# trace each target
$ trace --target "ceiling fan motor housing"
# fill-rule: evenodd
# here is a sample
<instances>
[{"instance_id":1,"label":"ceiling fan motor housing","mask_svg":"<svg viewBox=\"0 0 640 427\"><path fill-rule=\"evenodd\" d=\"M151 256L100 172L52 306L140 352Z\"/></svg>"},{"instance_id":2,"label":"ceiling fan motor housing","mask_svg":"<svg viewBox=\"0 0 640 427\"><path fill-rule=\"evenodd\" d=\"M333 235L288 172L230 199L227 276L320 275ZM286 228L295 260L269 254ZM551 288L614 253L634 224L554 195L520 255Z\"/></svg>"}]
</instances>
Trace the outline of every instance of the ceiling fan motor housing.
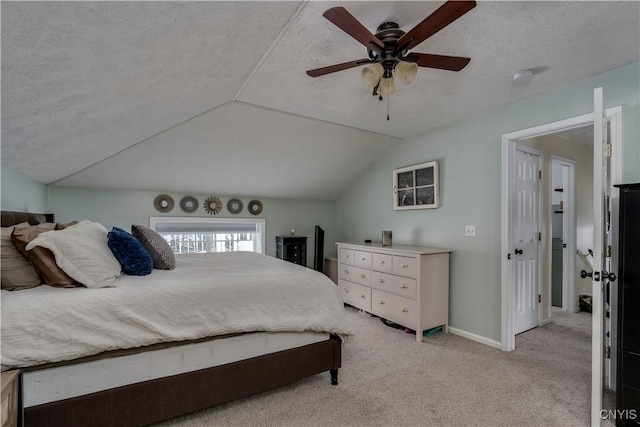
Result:
<instances>
[{"instance_id":1,"label":"ceiling fan motor housing","mask_svg":"<svg viewBox=\"0 0 640 427\"><path fill-rule=\"evenodd\" d=\"M388 21L383 23L378 26L375 36L385 45L381 52L377 46L371 46L373 47L367 50L370 58L379 62L384 66L385 70L391 71L402 58L405 52L396 52L398 45L397 40L406 33L401 29L397 23Z\"/></svg>"}]
</instances>

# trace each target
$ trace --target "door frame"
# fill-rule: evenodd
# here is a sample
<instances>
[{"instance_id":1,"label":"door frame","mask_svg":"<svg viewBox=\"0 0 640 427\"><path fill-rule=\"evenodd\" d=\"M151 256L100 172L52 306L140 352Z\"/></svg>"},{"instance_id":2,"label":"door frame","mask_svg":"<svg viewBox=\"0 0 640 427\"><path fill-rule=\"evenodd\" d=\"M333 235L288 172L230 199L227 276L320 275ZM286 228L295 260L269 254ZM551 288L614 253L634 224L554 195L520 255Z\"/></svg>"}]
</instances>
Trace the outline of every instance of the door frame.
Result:
<instances>
[{"instance_id":1,"label":"door frame","mask_svg":"<svg viewBox=\"0 0 640 427\"><path fill-rule=\"evenodd\" d=\"M572 301L576 301L575 296L575 286L568 286L575 283L576 260L575 256L570 256L577 253L576 247L577 243L576 228L577 224L576 205L576 161L556 155L551 154L550 157L552 165L556 163L568 168L568 187L565 191L567 197L564 199L563 228L563 237L566 236L566 250L563 250L563 256L562 311L578 312L578 304L572 304ZM551 229L547 226L547 234L551 236ZM549 310L551 308L551 299L550 304ZM553 188L549 188L553 192Z\"/></svg>"},{"instance_id":2,"label":"door frame","mask_svg":"<svg viewBox=\"0 0 640 427\"><path fill-rule=\"evenodd\" d=\"M514 323L511 279L514 267L508 256L511 252L511 211L510 204L514 183L515 147L518 140L557 132L563 130L593 124L595 114L589 113L512 132L502 135L502 170L501 189L502 193L501 208L501 229L502 233L501 244L501 350L506 351L513 351L515 347ZM621 183L622 155L622 106L616 106L605 110L605 114L610 122L612 151L611 164L611 183ZM613 189L612 197L615 201L612 205L612 209L617 208L617 189ZM617 242L617 229L613 228L613 238ZM616 209L611 215L618 214ZM614 266L618 260L613 259Z\"/></svg>"}]
</instances>

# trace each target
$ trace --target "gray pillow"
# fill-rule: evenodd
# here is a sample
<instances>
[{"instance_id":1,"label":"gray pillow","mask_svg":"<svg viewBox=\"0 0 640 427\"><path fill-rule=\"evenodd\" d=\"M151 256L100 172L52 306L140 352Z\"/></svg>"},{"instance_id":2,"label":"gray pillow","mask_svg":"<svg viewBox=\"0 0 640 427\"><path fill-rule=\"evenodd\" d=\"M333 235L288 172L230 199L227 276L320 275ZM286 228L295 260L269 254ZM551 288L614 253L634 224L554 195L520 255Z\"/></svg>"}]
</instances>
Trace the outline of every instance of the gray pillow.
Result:
<instances>
[{"instance_id":1,"label":"gray pillow","mask_svg":"<svg viewBox=\"0 0 640 427\"><path fill-rule=\"evenodd\" d=\"M175 256L172 249L164 238L152 229L141 225L132 225L131 232L143 245L151 255L153 261L153 265L155 269L171 270L175 268Z\"/></svg>"}]
</instances>

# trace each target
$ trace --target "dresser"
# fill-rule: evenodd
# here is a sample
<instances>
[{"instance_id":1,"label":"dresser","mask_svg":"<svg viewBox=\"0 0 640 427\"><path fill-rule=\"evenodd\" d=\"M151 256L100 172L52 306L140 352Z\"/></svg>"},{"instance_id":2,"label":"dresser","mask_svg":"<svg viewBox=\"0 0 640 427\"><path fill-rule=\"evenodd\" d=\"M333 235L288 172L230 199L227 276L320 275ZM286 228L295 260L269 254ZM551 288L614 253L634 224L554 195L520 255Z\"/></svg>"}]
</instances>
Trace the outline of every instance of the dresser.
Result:
<instances>
[{"instance_id":1,"label":"dresser","mask_svg":"<svg viewBox=\"0 0 640 427\"><path fill-rule=\"evenodd\" d=\"M616 426L640 426L640 270L640 184L618 185L620 192L619 217L619 259L617 284L618 288L618 327L617 331L618 345L617 357L616 404L617 413Z\"/></svg>"},{"instance_id":2,"label":"dresser","mask_svg":"<svg viewBox=\"0 0 640 427\"><path fill-rule=\"evenodd\" d=\"M307 267L307 237L280 236L276 236L276 257L280 259Z\"/></svg>"},{"instance_id":3,"label":"dresser","mask_svg":"<svg viewBox=\"0 0 640 427\"><path fill-rule=\"evenodd\" d=\"M403 245L383 246L378 243L365 244L347 243L337 243L338 251L338 284L344 302L355 307L416 331L416 341L422 341L423 331L443 325L443 331L448 333L449 283L449 264L450 250L444 249Z\"/></svg>"}]
</instances>

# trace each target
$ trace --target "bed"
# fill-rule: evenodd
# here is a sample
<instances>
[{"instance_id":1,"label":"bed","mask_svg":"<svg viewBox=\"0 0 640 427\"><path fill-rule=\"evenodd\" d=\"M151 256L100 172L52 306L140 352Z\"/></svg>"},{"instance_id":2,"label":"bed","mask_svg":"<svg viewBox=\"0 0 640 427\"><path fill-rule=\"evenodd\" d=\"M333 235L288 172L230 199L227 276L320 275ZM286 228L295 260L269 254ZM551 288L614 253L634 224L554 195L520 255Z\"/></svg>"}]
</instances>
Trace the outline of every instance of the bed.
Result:
<instances>
[{"instance_id":1,"label":"bed","mask_svg":"<svg viewBox=\"0 0 640 427\"><path fill-rule=\"evenodd\" d=\"M22 421L25 426L132 426L147 425L281 386L328 371L331 384L337 384L343 339L351 333L337 289L330 279L312 270L259 254L215 254L177 257L175 271L156 271L145 277L121 276L117 287L97 289L76 288L66 289L44 286L18 291L2 291L2 369L20 369ZM55 221L52 215L2 211L2 227L28 222L34 224ZM48 335L48 329L74 329L60 342ZM259 268L261 280L247 271L249 263ZM171 303L154 301L155 296L169 296ZM77 307L72 310L65 306L67 299ZM45 326L34 327L32 323L44 320ZM116 323L106 327L109 318ZM320 300L315 291L325 295ZM65 319L59 326L55 319Z\"/></svg>"}]
</instances>

